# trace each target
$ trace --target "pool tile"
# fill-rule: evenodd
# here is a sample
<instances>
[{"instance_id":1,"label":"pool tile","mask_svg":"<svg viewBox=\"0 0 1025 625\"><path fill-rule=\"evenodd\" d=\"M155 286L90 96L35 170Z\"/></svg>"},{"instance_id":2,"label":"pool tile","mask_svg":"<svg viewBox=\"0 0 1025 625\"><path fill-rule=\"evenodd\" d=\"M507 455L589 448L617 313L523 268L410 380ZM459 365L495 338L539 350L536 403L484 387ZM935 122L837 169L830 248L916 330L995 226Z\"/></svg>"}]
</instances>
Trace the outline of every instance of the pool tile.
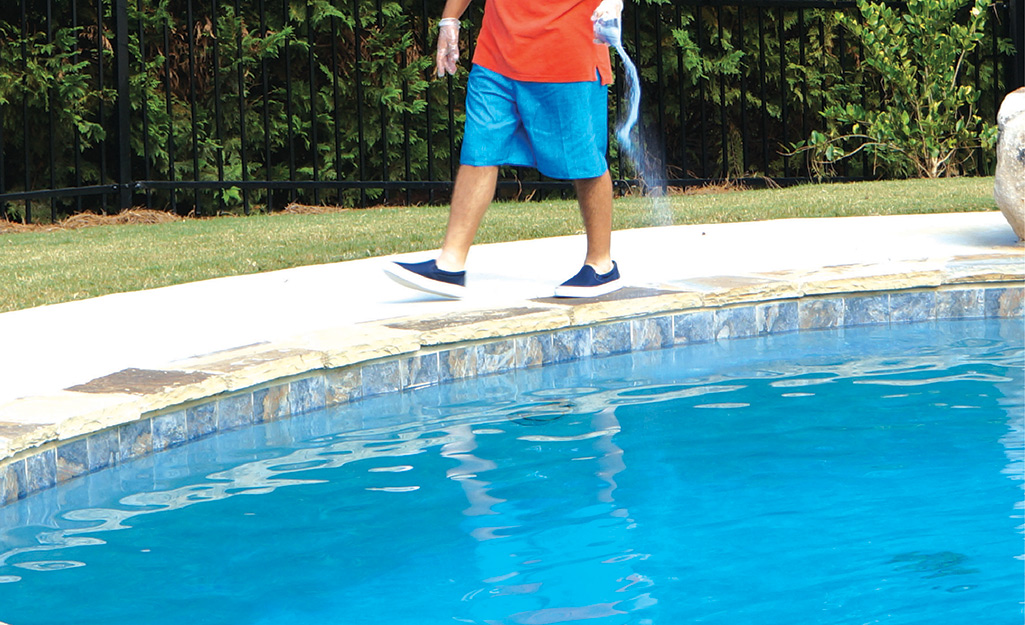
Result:
<instances>
[{"instance_id":1,"label":"pool tile","mask_svg":"<svg viewBox=\"0 0 1025 625\"><path fill-rule=\"evenodd\" d=\"M653 350L669 345L708 341L714 337L723 338L863 324L944 319L1023 316L1025 289L1017 287L902 292L771 302L748 306L688 312L676 315L638 319L513 338L367 365L326 371L317 375L112 428L0 467L0 505L92 471L226 429L258 421L268 421L363 397L448 380L578 359L594 354L610 354L638 350ZM527 378L512 383L502 376L475 380L473 397L518 397ZM547 376L551 370L541 367L533 371Z\"/></svg>"},{"instance_id":2,"label":"pool tile","mask_svg":"<svg viewBox=\"0 0 1025 625\"><path fill-rule=\"evenodd\" d=\"M117 488L124 490L131 488L136 492L157 487L155 479L155 465L159 460L155 455L151 454L133 460L126 465L122 465L124 468L114 473L114 483L118 484Z\"/></svg>"},{"instance_id":3,"label":"pool tile","mask_svg":"<svg viewBox=\"0 0 1025 625\"><path fill-rule=\"evenodd\" d=\"M290 416L324 408L326 404L326 389L324 377L320 375L314 375L309 377L291 381L289 385L288 403Z\"/></svg>"},{"instance_id":4,"label":"pool tile","mask_svg":"<svg viewBox=\"0 0 1025 625\"><path fill-rule=\"evenodd\" d=\"M209 439L218 449L230 456L233 460L239 462L260 459L262 452L258 451L262 449L266 442L265 428L261 426L244 428L229 432L226 437L216 436Z\"/></svg>"},{"instance_id":5,"label":"pool tile","mask_svg":"<svg viewBox=\"0 0 1025 625\"><path fill-rule=\"evenodd\" d=\"M848 326L880 324L887 324L890 319L889 297L886 293L881 295L855 296L844 298L844 324Z\"/></svg>"},{"instance_id":6,"label":"pool tile","mask_svg":"<svg viewBox=\"0 0 1025 625\"><path fill-rule=\"evenodd\" d=\"M714 313L710 310L702 310L673 316L674 334L675 344L680 345L685 344L711 341L713 337Z\"/></svg>"},{"instance_id":7,"label":"pool tile","mask_svg":"<svg viewBox=\"0 0 1025 625\"><path fill-rule=\"evenodd\" d=\"M502 340L476 345L477 355L477 366L478 374L483 375L507 371L515 367L515 342L511 340Z\"/></svg>"},{"instance_id":8,"label":"pool tile","mask_svg":"<svg viewBox=\"0 0 1025 625\"><path fill-rule=\"evenodd\" d=\"M412 421L409 413L413 410L409 393L391 393L369 398L369 403L361 407L362 419L365 428L370 429L391 427Z\"/></svg>"},{"instance_id":9,"label":"pool tile","mask_svg":"<svg viewBox=\"0 0 1025 625\"><path fill-rule=\"evenodd\" d=\"M537 389L550 388L545 385L546 377L545 372L549 369L541 367L528 368L518 369L512 373L515 377L515 382L520 391L521 397L530 398L534 396L533 389Z\"/></svg>"},{"instance_id":10,"label":"pool tile","mask_svg":"<svg viewBox=\"0 0 1025 625\"><path fill-rule=\"evenodd\" d=\"M917 292L890 293L890 323L898 323L930 320L935 318L936 310L936 293L932 291Z\"/></svg>"},{"instance_id":11,"label":"pool tile","mask_svg":"<svg viewBox=\"0 0 1025 625\"><path fill-rule=\"evenodd\" d=\"M564 362L585 358L592 355L592 337L590 328L576 328L552 333L553 363Z\"/></svg>"},{"instance_id":12,"label":"pool tile","mask_svg":"<svg viewBox=\"0 0 1025 625\"><path fill-rule=\"evenodd\" d=\"M217 419L217 429L221 431L234 429L257 422L257 416L254 411L254 393L245 393L238 395L226 397L217 401L216 415Z\"/></svg>"},{"instance_id":13,"label":"pool tile","mask_svg":"<svg viewBox=\"0 0 1025 625\"><path fill-rule=\"evenodd\" d=\"M152 418L152 443L154 452L180 445L188 440L187 431L186 414L184 410L172 412Z\"/></svg>"},{"instance_id":14,"label":"pool tile","mask_svg":"<svg viewBox=\"0 0 1025 625\"><path fill-rule=\"evenodd\" d=\"M476 396L479 398L486 398L490 402L500 402L504 400L511 400L515 398L520 390L514 378L510 376L499 375L501 376L483 376L475 380L476 388Z\"/></svg>"},{"instance_id":15,"label":"pool tile","mask_svg":"<svg viewBox=\"0 0 1025 625\"><path fill-rule=\"evenodd\" d=\"M88 507L92 507L91 502L90 490L87 483L93 480L78 480L74 478L87 475L88 471L78 476L61 479L60 458L60 452L58 448L58 477L57 484L58 488L42 493L41 496L53 496L57 501L57 505L64 509ZM0 521L0 526L4 522Z\"/></svg>"},{"instance_id":16,"label":"pool tile","mask_svg":"<svg viewBox=\"0 0 1025 625\"><path fill-rule=\"evenodd\" d=\"M364 366L362 372L362 390L363 396L370 396L399 391L402 387L402 371L401 360L389 360Z\"/></svg>"},{"instance_id":17,"label":"pool tile","mask_svg":"<svg viewBox=\"0 0 1025 625\"><path fill-rule=\"evenodd\" d=\"M119 428L114 428L98 432L88 437L88 453L89 471L93 472L116 465L120 462Z\"/></svg>"},{"instance_id":18,"label":"pool tile","mask_svg":"<svg viewBox=\"0 0 1025 625\"><path fill-rule=\"evenodd\" d=\"M277 422L271 427L279 428L287 433L291 446L300 441L306 442L323 436L327 433L324 429L324 424L322 419L301 418L291 418Z\"/></svg>"},{"instance_id":19,"label":"pool tile","mask_svg":"<svg viewBox=\"0 0 1025 625\"><path fill-rule=\"evenodd\" d=\"M591 328L592 354L596 356L623 353L631 351L631 325L629 321L597 325Z\"/></svg>"},{"instance_id":20,"label":"pool tile","mask_svg":"<svg viewBox=\"0 0 1025 625\"><path fill-rule=\"evenodd\" d=\"M936 296L935 319L954 319L981 318L985 316L985 296L982 289L965 289L949 291L937 291Z\"/></svg>"},{"instance_id":21,"label":"pool tile","mask_svg":"<svg viewBox=\"0 0 1025 625\"><path fill-rule=\"evenodd\" d=\"M840 298L803 299L798 302L798 320L799 328L803 330L822 329L842 327L844 320L844 300Z\"/></svg>"},{"instance_id":22,"label":"pool tile","mask_svg":"<svg viewBox=\"0 0 1025 625\"><path fill-rule=\"evenodd\" d=\"M213 401L191 407L186 410L186 432L187 440L195 440L209 435L217 431L218 420L217 417L217 407L220 402Z\"/></svg>"},{"instance_id":23,"label":"pool tile","mask_svg":"<svg viewBox=\"0 0 1025 625\"><path fill-rule=\"evenodd\" d=\"M83 480L81 486L85 491L86 506L91 507L102 507L109 504L109 498L111 493L116 491L120 484L120 480L116 471L101 471L97 472L91 472L89 480Z\"/></svg>"},{"instance_id":24,"label":"pool tile","mask_svg":"<svg viewBox=\"0 0 1025 625\"><path fill-rule=\"evenodd\" d=\"M25 459L20 459L0 468L0 502L9 503L16 501L26 496L27 492L26 469Z\"/></svg>"},{"instance_id":25,"label":"pool tile","mask_svg":"<svg viewBox=\"0 0 1025 625\"><path fill-rule=\"evenodd\" d=\"M439 406L446 408L456 405L465 404L473 404L478 401L477 389L473 385L473 379L461 379L441 384L437 387L438 391L437 397Z\"/></svg>"},{"instance_id":26,"label":"pool tile","mask_svg":"<svg viewBox=\"0 0 1025 625\"><path fill-rule=\"evenodd\" d=\"M121 461L126 461L146 455L153 451L152 419L144 419L139 421L124 424L118 428L119 438L119 457Z\"/></svg>"},{"instance_id":27,"label":"pool tile","mask_svg":"<svg viewBox=\"0 0 1025 625\"><path fill-rule=\"evenodd\" d=\"M721 309L714 311L712 334L717 341L731 338L739 338L755 336L758 332L757 328L755 307L747 306L743 307Z\"/></svg>"},{"instance_id":28,"label":"pool tile","mask_svg":"<svg viewBox=\"0 0 1025 625\"><path fill-rule=\"evenodd\" d=\"M1025 305L1023 305L1023 296L1025 289L1018 287L1002 288L987 289L985 297L985 317L999 317L1003 318L1020 317L1025 313Z\"/></svg>"},{"instance_id":29,"label":"pool tile","mask_svg":"<svg viewBox=\"0 0 1025 625\"><path fill-rule=\"evenodd\" d=\"M89 442L86 437L60 445L56 450L57 454L57 481L61 482L90 473L89 458Z\"/></svg>"},{"instance_id":30,"label":"pool tile","mask_svg":"<svg viewBox=\"0 0 1025 625\"><path fill-rule=\"evenodd\" d=\"M288 383L282 383L253 392L253 407L257 422L267 423L290 416L290 405L288 399L290 387Z\"/></svg>"},{"instance_id":31,"label":"pool tile","mask_svg":"<svg viewBox=\"0 0 1025 625\"><path fill-rule=\"evenodd\" d=\"M439 352L439 381L443 382L476 376L477 370L477 351L475 346L466 346L449 349Z\"/></svg>"},{"instance_id":32,"label":"pool tile","mask_svg":"<svg viewBox=\"0 0 1025 625\"><path fill-rule=\"evenodd\" d=\"M350 402L362 397L362 371L360 367L354 366L337 369L333 369L326 372L325 377L325 394L327 406L332 406Z\"/></svg>"},{"instance_id":33,"label":"pool tile","mask_svg":"<svg viewBox=\"0 0 1025 625\"><path fill-rule=\"evenodd\" d=\"M265 388L253 391L252 398L253 422L256 423L261 423L265 421L264 415L265 407L269 393L269 389Z\"/></svg>"},{"instance_id":34,"label":"pool tile","mask_svg":"<svg viewBox=\"0 0 1025 625\"><path fill-rule=\"evenodd\" d=\"M671 346L674 342L672 317L668 316L647 318L630 320L631 347L632 351L644 351L658 349Z\"/></svg>"},{"instance_id":35,"label":"pool tile","mask_svg":"<svg viewBox=\"0 0 1025 625\"><path fill-rule=\"evenodd\" d=\"M439 355L435 352L424 354L417 354L404 359L405 368L404 373L403 388L420 388L437 384L439 380Z\"/></svg>"},{"instance_id":36,"label":"pool tile","mask_svg":"<svg viewBox=\"0 0 1025 625\"><path fill-rule=\"evenodd\" d=\"M554 351L551 333L516 337L515 342L517 368L527 368L538 367L553 361Z\"/></svg>"},{"instance_id":37,"label":"pool tile","mask_svg":"<svg viewBox=\"0 0 1025 625\"><path fill-rule=\"evenodd\" d=\"M755 309L755 321L757 334L770 334L796 331L798 327L798 307L796 301L783 301L781 302L774 302L757 305Z\"/></svg>"},{"instance_id":38,"label":"pool tile","mask_svg":"<svg viewBox=\"0 0 1025 625\"><path fill-rule=\"evenodd\" d=\"M56 450L51 448L42 452L26 457L25 462L26 493L32 493L55 486L57 482L57 471Z\"/></svg>"}]
</instances>

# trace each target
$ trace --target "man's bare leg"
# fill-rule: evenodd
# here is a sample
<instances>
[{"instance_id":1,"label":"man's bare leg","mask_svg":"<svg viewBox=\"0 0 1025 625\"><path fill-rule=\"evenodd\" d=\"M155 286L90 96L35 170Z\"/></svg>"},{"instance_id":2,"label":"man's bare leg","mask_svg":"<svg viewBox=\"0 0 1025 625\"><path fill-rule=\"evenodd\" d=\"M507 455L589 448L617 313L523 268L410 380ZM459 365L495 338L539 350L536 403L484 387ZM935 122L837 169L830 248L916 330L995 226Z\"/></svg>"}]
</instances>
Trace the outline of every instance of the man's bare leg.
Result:
<instances>
[{"instance_id":1,"label":"man's bare leg","mask_svg":"<svg viewBox=\"0 0 1025 625\"><path fill-rule=\"evenodd\" d=\"M436 261L439 269L446 271L464 271L467 256L484 214L493 199L497 182L498 166L479 167L466 165L461 165L458 171L454 187L447 228L440 255Z\"/></svg>"},{"instance_id":2,"label":"man's bare leg","mask_svg":"<svg viewBox=\"0 0 1025 625\"><path fill-rule=\"evenodd\" d=\"M610 174L607 170L603 175L596 178L582 179L574 181L587 239L587 249L584 264L592 266L600 275L612 270L611 245L613 188Z\"/></svg>"}]
</instances>

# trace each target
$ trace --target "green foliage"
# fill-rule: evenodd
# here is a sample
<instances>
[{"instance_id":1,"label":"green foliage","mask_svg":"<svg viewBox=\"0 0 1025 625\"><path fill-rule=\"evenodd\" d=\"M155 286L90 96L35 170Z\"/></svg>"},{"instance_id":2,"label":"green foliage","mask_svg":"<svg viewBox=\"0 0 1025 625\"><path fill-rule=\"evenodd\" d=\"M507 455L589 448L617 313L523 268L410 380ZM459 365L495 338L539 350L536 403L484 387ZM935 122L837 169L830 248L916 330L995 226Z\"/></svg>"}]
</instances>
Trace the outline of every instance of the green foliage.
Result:
<instances>
[{"instance_id":1,"label":"green foliage","mask_svg":"<svg viewBox=\"0 0 1025 625\"><path fill-rule=\"evenodd\" d=\"M106 138L106 129L97 121L94 113L101 104L111 104L114 93L108 88L100 89L90 75L92 63L80 47L80 41L90 44L96 40L81 28L61 27L49 34L41 30L23 30L0 19L0 112L0 132L6 153L22 155L24 165L17 171L14 186L9 179L7 186L16 188L19 181L24 189L25 181L33 188L48 188L51 183L50 160L51 145L42 129L53 127L53 146L74 146L83 151L88 151ZM52 172L52 181L57 185L68 186L76 170L72 160L57 157L59 170ZM78 170L80 179L95 179L97 168L91 163L85 163ZM89 48L92 55L109 55L111 51L100 43ZM8 114L16 109L21 115Z\"/></svg>"},{"instance_id":2,"label":"green foliage","mask_svg":"<svg viewBox=\"0 0 1025 625\"><path fill-rule=\"evenodd\" d=\"M132 181L183 181L252 180L313 181L402 180L449 179L450 145L460 141L464 80L453 80L451 87L431 77L433 58L422 52L433 45L434 25L395 0L330 1L326 0L235 1L141 0L129 3L129 24ZM58 28L48 40L44 15L30 12L23 30L15 3L0 10L0 141L7 160L0 176L5 191L114 183L118 182L112 2L106 2L100 29L95 14L78 15L79 26ZM381 191L319 189L275 190L229 188L194 191L149 190L135 198L154 207L202 214L283 208L288 202L350 204L387 200ZM70 22L68 0L56 0L56 21ZM25 216L21 203L5 207L16 218ZM27 141L29 171L13 155L23 155ZM49 160L51 151L57 164L51 186ZM52 146L40 129L54 129ZM65 199L58 212L72 210L72 200ZM449 101L455 106L453 128L449 123ZM85 208L104 209L97 198ZM440 15L440 2L432 0L433 13Z\"/></svg>"},{"instance_id":3,"label":"green foliage","mask_svg":"<svg viewBox=\"0 0 1025 625\"><path fill-rule=\"evenodd\" d=\"M162 0L157 6L134 15L144 26L143 33L169 31L169 46L159 36L146 36L142 46L133 41L138 65L149 59L144 70L133 77L134 103L145 102L145 114L133 117L136 155L150 147L148 161L154 170L178 180L277 180L300 181L415 179L428 167L426 141L435 140L434 167L447 159L447 144L427 135L426 99L435 99L430 125L433 136L443 129L446 97L428 86L431 58L417 54L414 36L423 26L396 3L365 0L344 7L324 0L289 1L260 15L251 1L240 9L221 2L217 16L196 20L191 32L180 7L171 7L172 0ZM276 192L232 188L176 198L187 205L195 200L207 213L214 199L220 212L239 209L244 200L258 208L280 208L288 202L354 204L361 201L360 191L306 190ZM410 151L410 172L404 170L404 150ZM380 191L366 191L371 201L382 199Z\"/></svg>"},{"instance_id":4,"label":"green foliage","mask_svg":"<svg viewBox=\"0 0 1025 625\"><path fill-rule=\"evenodd\" d=\"M645 10L641 28L634 29L628 16L625 34L631 53L637 45L637 60L646 82L644 125L649 128L661 127L666 141L664 148L672 177L794 176L798 167L787 154L790 142L805 134L807 124L812 123L830 84L826 78L839 71L836 53L839 11L830 9L792 9L721 5L695 6L659 0L646 0L669 27L661 31L646 26L654 13ZM657 67L660 54L663 60L661 75ZM767 150L756 149L764 140ZM654 88L662 99L651 97Z\"/></svg>"},{"instance_id":5,"label":"green foliage","mask_svg":"<svg viewBox=\"0 0 1025 625\"><path fill-rule=\"evenodd\" d=\"M845 45L839 35L838 26L843 11L830 9L785 10L780 8L757 11L742 7L703 8L701 15L705 41L694 86L704 94L708 111L703 120L692 114L683 121L690 124L685 133L702 141L699 151L696 140L691 143L692 162L704 151L712 155L711 164L699 173L725 177L806 175L806 162L791 157L788 148L795 138L804 137L818 122L817 114L833 84L831 77L839 72L844 58L838 52ZM700 100L692 103L691 110L704 106ZM752 148L765 142L766 150ZM748 139L746 149L742 146L745 135ZM713 160L721 153L721 160Z\"/></svg>"},{"instance_id":6,"label":"green foliage","mask_svg":"<svg viewBox=\"0 0 1025 625\"><path fill-rule=\"evenodd\" d=\"M661 127L671 177L805 176L817 174L869 177L922 175L922 171L898 152L871 145L863 147L841 127L849 106L867 112L859 129L874 111L907 109L915 126L913 109L891 96L895 80L903 90L914 90L930 67L929 79L941 84L940 74L956 74L958 91L942 94L950 102L970 103L971 111L933 99L930 121L920 124L937 135L949 126L952 134L975 134L975 140L963 142L947 162L956 172L991 174L992 160L976 149L994 138L993 126L977 120L993 117L1006 87L999 64L1014 51L1008 41L998 39L995 46L978 46L979 41L994 41L998 29L990 0L973 14L968 7L952 11L943 8L954 0L917 0L907 4L885 4L886 19L898 21L898 35L908 42L886 48L879 38L894 39L888 32L878 32L870 43L863 39L874 29L864 25L862 9L758 7L744 4L699 6L659 0L644 0L639 6L628 2L624 37L647 82L642 112L647 129ZM892 47L905 47L917 58L899 77L879 69L896 59ZM666 29L651 28L655 12ZM639 28L631 20L634 7L640 12ZM963 130L950 114L961 111ZM928 24L916 27L924 10Z\"/></svg>"},{"instance_id":7,"label":"green foliage","mask_svg":"<svg viewBox=\"0 0 1025 625\"><path fill-rule=\"evenodd\" d=\"M827 95L827 105L822 112L827 128L815 132L797 148L813 152L816 164L826 166L862 152L871 157L877 167L891 174L931 177L958 175L975 149L994 145L996 126L983 120L979 112L980 92L974 85L979 81L986 84L993 79L993 65L973 65L972 56L987 35L985 27L992 0L975 0L968 10L968 0L910 0L901 11L885 4L858 0L859 16L843 15L841 22L863 46L864 54L859 67L846 74ZM870 105L859 102L859 85L878 83L880 98Z\"/></svg>"},{"instance_id":8,"label":"green foliage","mask_svg":"<svg viewBox=\"0 0 1025 625\"><path fill-rule=\"evenodd\" d=\"M639 0L626 6L623 38L643 77L642 140L651 161L668 163L670 177L803 176L826 163L844 175L901 175L923 171L987 170L986 163L963 162L970 148L993 138L993 127L980 121L983 111L995 111L1003 86L992 51L976 45L995 31L984 19L992 0L979 0L976 13L958 9L955 0L914 0L906 10L862 3L861 10L742 5L697 5L665 0ZM129 0L128 23L131 181L207 182L245 180L344 182L384 180L451 181L461 139L466 74L485 2L474 1L464 17L462 68L456 77L439 80L432 75L437 20L444 0ZM0 3L0 192L117 184L120 176L113 1L89 2L26 0ZM134 192L133 202L187 214L277 210L291 202L351 205L430 200L427 190L403 193L337 188L263 189L226 186L171 191L157 184ZM110 196L53 199L53 214L115 208ZM634 176L612 141L610 164L614 178ZM919 158L924 170L906 156L929 132L938 137ZM0 214L24 219L27 202L0 204ZM506 167L504 178L537 175Z\"/></svg>"}]
</instances>

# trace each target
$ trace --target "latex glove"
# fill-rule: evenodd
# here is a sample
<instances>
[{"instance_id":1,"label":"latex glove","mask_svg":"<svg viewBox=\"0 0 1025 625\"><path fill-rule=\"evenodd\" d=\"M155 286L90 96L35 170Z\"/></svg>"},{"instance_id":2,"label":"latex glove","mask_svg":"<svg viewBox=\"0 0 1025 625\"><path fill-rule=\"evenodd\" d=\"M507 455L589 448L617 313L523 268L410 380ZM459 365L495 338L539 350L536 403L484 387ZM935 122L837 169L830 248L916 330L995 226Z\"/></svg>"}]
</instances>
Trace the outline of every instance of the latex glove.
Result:
<instances>
[{"instance_id":1,"label":"latex glove","mask_svg":"<svg viewBox=\"0 0 1025 625\"><path fill-rule=\"evenodd\" d=\"M623 4L622 0L602 0L591 16L594 32L594 43L617 45L621 39L621 32L620 27Z\"/></svg>"},{"instance_id":2,"label":"latex glove","mask_svg":"<svg viewBox=\"0 0 1025 625\"><path fill-rule=\"evenodd\" d=\"M622 0L602 0L593 13L591 18L592 22L601 19L619 19L623 10L623 4Z\"/></svg>"},{"instance_id":3,"label":"latex glove","mask_svg":"<svg viewBox=\"0 0 1025 625\"><path fill-rule=\"evenodd\" d=\"M439 30L436 60L436 71L439 78L447 74L452 75L456 74L459 55L459 39L460 21L456 18L442 18L439 23Z\"/></svg>"}]
</instances>

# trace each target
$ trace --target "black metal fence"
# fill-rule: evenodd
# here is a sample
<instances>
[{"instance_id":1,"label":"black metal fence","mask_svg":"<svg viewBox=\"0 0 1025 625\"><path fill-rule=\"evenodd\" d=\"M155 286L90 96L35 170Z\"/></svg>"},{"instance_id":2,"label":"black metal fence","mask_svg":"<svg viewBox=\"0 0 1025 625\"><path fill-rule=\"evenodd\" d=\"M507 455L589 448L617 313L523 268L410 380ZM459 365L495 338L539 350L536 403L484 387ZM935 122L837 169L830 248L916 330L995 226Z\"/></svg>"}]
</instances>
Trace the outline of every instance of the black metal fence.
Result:
<instances>
[{"instance_id":1,"label":"black metal fence","mask_svg":"<svg viewBox=\"0 0 1025 625\"><path fill-rule=\"evenodd\" d=\"M465 75L439 80L432 77L436 22L444 2L434 0L6 0L0 8L0 217L36 222L86 210L107 212L137 205L197 214L278 210L291 202L354 205L445 201L458 163ZM837 15L856 10L852 1L649 0L626 3L624 39L643 76L642 141L668 185L683 186L721 179L773 180L782 184L812 177L808 159L791 149L821 125L820 113L829 90L856 74L864 51L838 24ZM1003 94L1025 83L1022 0L1006 0L993 5L984 42L968 62L983 119L993 120ZM504 168L499 186L505 194L531 189L568 190L567 183L544 179L532 171ZM832 179L864 179L878 175L867 158L843 160ZM477 1L468 10L462 64L468 68L484 2ZM635 175L611 143L612 176L621 182ZM968 173L990 173L993 157L981 152L965 166ZM619 117L623 81L618 81L611 100L610 121ZM876 86L866 81L859 96L868 104ZM1010 40L1017 52L1007 53L1000 42Z\"/></svg>"}]
</instances>

